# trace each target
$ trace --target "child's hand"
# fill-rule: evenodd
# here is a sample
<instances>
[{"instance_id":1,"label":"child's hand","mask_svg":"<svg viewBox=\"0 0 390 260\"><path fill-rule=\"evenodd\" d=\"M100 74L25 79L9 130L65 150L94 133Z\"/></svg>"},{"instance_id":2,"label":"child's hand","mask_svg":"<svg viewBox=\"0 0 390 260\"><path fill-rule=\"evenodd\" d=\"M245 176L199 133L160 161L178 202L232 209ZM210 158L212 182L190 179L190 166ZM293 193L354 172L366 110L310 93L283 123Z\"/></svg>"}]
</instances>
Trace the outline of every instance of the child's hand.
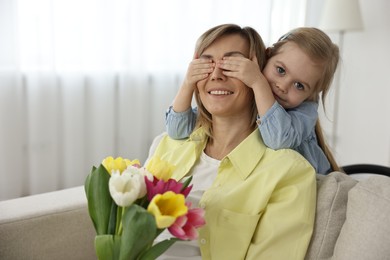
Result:
<instances>
[{"instance_id":1,"label":"child's hand","mask_svg":"<svg viewBox=\"0 0 390 260\"><path fill-rule=\"evenodd\" d=\"M204 79L208 77L213 70L215 65L216 64L211 61L213 60L202 58L194 58L190 63L183 83L183 87L186 88L190 88L191 90L195 89L196 85L197 82Z\"/></svg>"},{"instance_id":2,"label":"child's hand","mask_svg":"<svg viewBox=\"0 0 390 260\"><path fill-rule=\"evenodd\" d=\"M261 72L257 60L255 56L252 60L239 56L230 56L228 57L224 57L223 60L217 62L217 66L223 70L223 74L229 77L233 77L238 79L246 85L251 88L257 83L260 84L264 83L268 85L267 81Z\"/></svg>"},{"instance_id":3,"label":"child's hand","mask_svg":"<svg viewBox=\"0 0 390 260\"><path fill-rule=\"evenodd\" d=\"M223 70L223 74L227 76L236 78L252 89L254 93L257 109L260 116L265 115L270 108L271 108L275 101L271 88L267 80L261 72L257 60L255 56L252 60L243 57L237 56L224 57L222 61L217 61L217 66Z\"/></svg>"},{"instance_id":4,"label":"child's hand","mask_svg":"<svg viewBox=\"0 0 390 260\"><path fill-rule=\"evenodd\" d=\"M187 110L191 107L192 97L198 81L205 79L214 71L215 64L212 60L205 58L198 58L195 53L194 59L190 63L185 77L182 85L179 89L176 95L172 105L174 112L183 112Z\"/></svg>"}]
</instances>

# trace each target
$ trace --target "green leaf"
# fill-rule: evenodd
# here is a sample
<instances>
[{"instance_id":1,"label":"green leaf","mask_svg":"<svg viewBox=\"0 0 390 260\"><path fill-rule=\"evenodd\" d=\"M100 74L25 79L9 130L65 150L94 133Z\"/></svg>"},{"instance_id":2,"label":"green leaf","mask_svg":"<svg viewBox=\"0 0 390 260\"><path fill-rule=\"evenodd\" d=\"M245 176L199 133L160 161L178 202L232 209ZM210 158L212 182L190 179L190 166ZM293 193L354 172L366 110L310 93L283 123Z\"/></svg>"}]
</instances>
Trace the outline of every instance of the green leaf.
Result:
<instances>
[{"instance_id":1,"label":"green leaf","mask_svg":"<svg viewBox=\"0 0 390 260\"><path fill-rule=\"evenodd\" d=\"M108 235L99 235L95 237L95 250L99 260L108 260L119 259L121 241L121 237L120 236Z\"/></svg>"},{"instance_id":2,"label":"green leaf","mask_svg":"<svg viewBox=\"0 0 390 260\"><path fill-rule=\"evenodd\" d=\"M104 166L101 165L97 168L93 169L89 176L87 178L85 186L87 195L88 205L89 214L93 222L96 231L99 236L107 233L110 216L112 200L109 190L109 186L108 184L110 176Z\"/></svg>"},{"instance_id":3,"label":"green leaf","mask_svg":"<svg viewBox=\"0 0 390 260\"><path fill-rule=\"evenodd\" d=\"M183 183L183 186L181 190L182 191L186 188L188 187L192 180L192 176L190 176L190 177L186 179Z\"/></svg>"},{"instance_id":4,"label":"green leaf","mask_svg":"<svg viewBox=\"0 0 390 260\"><path fill-rule=\"evenodd\" d=\"M162 254L177 241L181 240L177 238L169 238L171 239L164 240L156 244L151 248L141 255L140 260L154 260Z\"/></svg>"},{"instance_id":5,"label":"green leaf","mask_svg":"<svg viewBox=\"0 0 390 260\"><path fill-rule=\"evenodd\" d=\"M96 167L93 166L91 171L89 175L87 176L84 184L85 192L87 195L88 193L90 181L90 178L93 171L95 171Z\"/></svg>"},{"instance_id":6,"label":"green leaf","mask_svg":"<svg viewBox=\"0 0 390 260\"><path fill-rule=\"evenodd\" d=\"M114 201L115 200L111 200L111 209L109 221L107 230L107 234L115 234L116 228L117 214L118 207Z\"/></svg>"},{"instance_id":7,"label":"green leaf","mask_svg":"<svg viewBox=\"0 0 390 260\"><path fill-rule=\"evenodd\" d=\"M141 253L152 246L153 242L156 237L156 232L157 228L154 216L148 212L143 208L133 203L126 211L123 216L122 221L123 229L121 246L120 255L120 260L137 259Z\"/></svg>"}]
</instances>

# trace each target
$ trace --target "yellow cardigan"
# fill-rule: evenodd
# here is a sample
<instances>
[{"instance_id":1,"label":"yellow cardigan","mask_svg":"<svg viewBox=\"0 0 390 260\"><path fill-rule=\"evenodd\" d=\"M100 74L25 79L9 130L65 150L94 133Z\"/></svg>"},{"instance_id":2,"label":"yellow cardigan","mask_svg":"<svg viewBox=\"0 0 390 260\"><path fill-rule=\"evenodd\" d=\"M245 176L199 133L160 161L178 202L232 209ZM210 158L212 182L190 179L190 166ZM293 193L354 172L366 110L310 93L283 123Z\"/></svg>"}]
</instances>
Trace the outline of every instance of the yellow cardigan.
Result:
<instances>
[{"instance_id":1,"label":"yellow cardigan","mask_svg":"<svg viewBox=\"0 0 390 260\"><path fill-rule=\"evenodd\" d=\"M217 176L212 185L203 195L199 205L205 209L206 225L199 230L199 243L203 259L223 260L227 259L231 260L248 259L259 260L263 259L270 260L299 260L304 258L312 233L314 222L316 195L316 187L315 172L312 166L297 152L287 149L282 149L277 151L267 148L262 141L259 131L257 129L221 161ZM200 128L193 133L188 140L173 140L166 136L161 140L154 154L176 166L173 178L180 179L188 174L196 162L204 148L207 140L204 130Z\"/></svg>"}]
</instances>

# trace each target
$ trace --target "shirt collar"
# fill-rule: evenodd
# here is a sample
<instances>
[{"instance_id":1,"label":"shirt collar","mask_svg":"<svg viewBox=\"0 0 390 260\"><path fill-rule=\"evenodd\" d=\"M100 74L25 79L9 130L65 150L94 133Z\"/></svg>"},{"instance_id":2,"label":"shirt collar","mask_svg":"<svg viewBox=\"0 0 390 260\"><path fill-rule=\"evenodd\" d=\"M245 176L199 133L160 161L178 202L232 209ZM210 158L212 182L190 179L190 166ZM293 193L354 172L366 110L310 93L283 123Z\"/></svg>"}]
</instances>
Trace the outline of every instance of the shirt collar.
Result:
<instances>
[{"instance_id":1,"label":"shirt collar","mask_svg":"<svg viewBox=\"0 0 390 260\"><path fill-rule=\"evenodd\" d=\"M267 148L264 144L258 129L256 129L233 150L227 156L231 162L234 168L236 168L238 173L242 179L246 179L253 171L256 166L263 156Z\"/></svg>"}]
</instances>

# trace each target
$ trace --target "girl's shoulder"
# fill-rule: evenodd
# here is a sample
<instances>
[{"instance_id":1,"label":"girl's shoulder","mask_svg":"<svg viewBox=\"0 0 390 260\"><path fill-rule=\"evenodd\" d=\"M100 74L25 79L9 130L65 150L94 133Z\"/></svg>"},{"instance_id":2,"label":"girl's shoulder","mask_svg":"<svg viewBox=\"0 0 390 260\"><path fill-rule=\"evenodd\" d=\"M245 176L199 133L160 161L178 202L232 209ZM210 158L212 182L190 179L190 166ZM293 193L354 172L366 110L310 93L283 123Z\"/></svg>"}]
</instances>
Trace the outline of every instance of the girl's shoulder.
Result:
<instances>
[{"instance_id":1,"label":"girl's shoulder","mask_svg":"<svg viewBox=\"0 0 390 260\"><path fill-rule=\"evenodd\" d=\"M311 118L317 119L318 115L318 104L317 102L309 101L304 101L303 103L296 107L285 111L288 113L297 114L303 114Z\"/></svg>"},{"instance_id":2,"label":"girl's shoulder","mask_svg":"<svg viewBox=\"0 0 390 260\"><path fill-rule=\"evenodd\" d=\"M298 109L305 109L312 110L312 109L316 111L318 110L318 106L319 106L318 102L310 101L305 101L300 104L300 105L295 108Z\"/></svg>"}]
</instances>

